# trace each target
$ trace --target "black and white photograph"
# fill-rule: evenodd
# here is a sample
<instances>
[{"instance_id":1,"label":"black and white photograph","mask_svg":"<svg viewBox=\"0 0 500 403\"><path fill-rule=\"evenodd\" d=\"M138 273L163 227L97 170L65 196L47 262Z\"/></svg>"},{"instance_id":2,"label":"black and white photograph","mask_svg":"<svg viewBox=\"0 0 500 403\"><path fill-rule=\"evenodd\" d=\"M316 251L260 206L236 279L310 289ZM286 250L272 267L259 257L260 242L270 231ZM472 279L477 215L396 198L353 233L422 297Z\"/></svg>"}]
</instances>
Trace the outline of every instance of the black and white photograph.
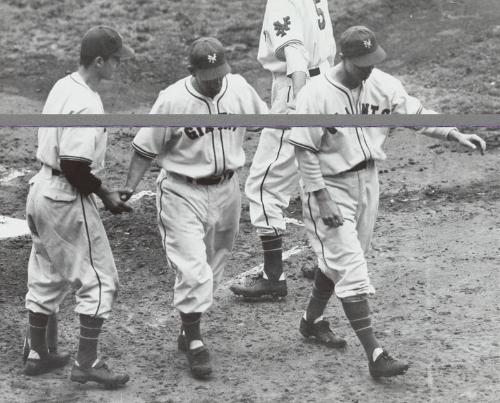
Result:
<instances>
[{"instance_id":1,"label":"black and white photograph","mask_svg":"<svg viewBox=\"0 0 500 403\"><path fill-rule=\"evenodd\" d=\"M500 2L496 0L171 0L1 0L0 11L0 402L139 402L497 402L500 391L500 120Z\"/></svg>"}]
</instances>

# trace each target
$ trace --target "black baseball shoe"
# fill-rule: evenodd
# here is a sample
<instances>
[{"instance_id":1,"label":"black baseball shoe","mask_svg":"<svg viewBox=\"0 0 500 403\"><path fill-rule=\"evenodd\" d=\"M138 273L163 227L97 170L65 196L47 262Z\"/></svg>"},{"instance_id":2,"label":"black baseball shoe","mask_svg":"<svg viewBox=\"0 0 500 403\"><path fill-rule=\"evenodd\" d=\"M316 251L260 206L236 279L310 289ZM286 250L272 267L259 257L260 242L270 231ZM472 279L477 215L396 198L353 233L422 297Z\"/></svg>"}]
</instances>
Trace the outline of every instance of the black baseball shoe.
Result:
<instances>
[{"instance_id":1,"label":"black baseball shoe","mask_svg":"<svg viewBox=\"0 0 500 403\"><path fill-rule=\"evenodd\" d=\"M382 377L389 377L393 376L402 375L406 373L409 368L409 365L393 358L388 354L386 350L382 350L384 351L379 355L375 361L369 360L369 371L371 376L375 378Z\"/></svg>"},{"instance_id":2,"label":"black baseball shoe","mask_svg":"<svg viewBox=\"0 0 500 403\"><path fill-rule=\"evenodd\" d=\"M319 343L324 345L330 348L342 348L346 346L346 340L337 335L330 329L329 322L325 320L322 320L315 323L311 323L302 318L300 322L299 330L302 335L307 339L312 337Z\"/></svg>"},{"instance_id":3,"label":"black baseball shoe","mask_svg":"<svg viewBox=\"0 0 500 403\"><path fill-rule=\"evenodd\" d=\"M230 290L235 294L247 298L276 297L283 297L287 296L287 287L286 280L275 280L265 279L261 272L258 277L250 279L247 284L234 284L230 286Z\"/></svg>"},{"instance_id":4,"label":"black baseball shoe","mask_svg":"<svg viewBox=\"0 0 500 403\"><path fill-rule=\"evenodd\" d=\"M49 353L45 356L41 356L34 350L29 350L29 352L25 362L23 371L25 375L32 376L40 375L63 367L68 364L70 359L70 355L68 354Z\"/></svg>"},{"instance_id":5,"label":"black baseball shoe","mask_svg":"<svg viewBox=\"0 0 500 403\"><path fill-rule=\"evenodd\" d=\"M128 374L115 374L104 362L99 359L97 359L91 367L86 368L79 365L77 361L75 361L71 372L70 379L71 381L81 383L83 384L89 381L92 381L103 385L107 388L117 388L124 385L128 382L130 378Z\"/></svg>"},{"instance_id":6,"label":"black baseball shoe","mask_svg":"<svg viewBox=\"0 0 500 403\"><path fill-rule=\"evenodd\" d=\"M178 349L186 354L190 368L191 373L195 379L207 379L211 375L212 371L210 360L210 356L208 348L204 345L194 349L190 349L187 344L187 340L183 334L179 334L178 339Z\"/></svg>"}]
</instances>

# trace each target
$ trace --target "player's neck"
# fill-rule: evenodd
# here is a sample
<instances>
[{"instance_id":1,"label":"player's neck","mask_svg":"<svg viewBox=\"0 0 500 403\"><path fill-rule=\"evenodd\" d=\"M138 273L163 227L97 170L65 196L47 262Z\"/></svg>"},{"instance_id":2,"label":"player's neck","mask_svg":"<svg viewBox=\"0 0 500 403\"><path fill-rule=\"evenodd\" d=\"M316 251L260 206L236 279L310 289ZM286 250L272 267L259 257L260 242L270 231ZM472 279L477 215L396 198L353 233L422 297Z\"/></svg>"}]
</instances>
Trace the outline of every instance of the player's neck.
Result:
<instances>
[{"instance_id":1,"label":"player's neck","mask_svg":"<svg viewBox=\"0 0 500 403\"><path fill-rule=\"evenodd\" d=\"M354 77L347 72L343 67L343 63L338 63L332 70L332 79L338 82L348 89L352 90L361 86L362 85L362 81Z\"/></svg>"},{"instance_id":2,"label":"player's neck","mask_svg":"<svg viewBox=\"0 0 500 403\"><path fill-rule=\"evenodd\" d=\"M96 71L91 68L86 68L83 66L79 66L78 72L84 81L93 91L97 91L97 87L101 80L101 78L97 73Z\"/></svg>"}]
</instances>

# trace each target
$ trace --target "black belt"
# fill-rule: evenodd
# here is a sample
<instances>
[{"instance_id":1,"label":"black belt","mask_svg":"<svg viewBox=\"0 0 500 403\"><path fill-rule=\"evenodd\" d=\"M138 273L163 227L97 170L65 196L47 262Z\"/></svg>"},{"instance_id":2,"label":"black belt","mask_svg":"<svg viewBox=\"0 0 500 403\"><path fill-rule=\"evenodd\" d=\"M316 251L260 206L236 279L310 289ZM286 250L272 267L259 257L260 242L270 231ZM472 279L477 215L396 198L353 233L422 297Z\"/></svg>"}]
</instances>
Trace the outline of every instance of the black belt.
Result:
<instances>
[{"instance_id":1,"label":"black belt","mask_svg":"<svg viewBox=\"0 0 500 403\"><path fill-rule=\"evenodd\" d=\"M62 172L58 170L54 169L52 169L52 175L54 176L58 176L62 175Z\"/></svg>"},{"instance_id":2,"label":"black belt","mask_svg":"<svg viewBox=\"0 0 500 403\"><path fill-rule=\"evenodd\" d=\"M365 160L360 163L356 165L350 169L344 172L354 172L359 171L365 169L369 167L373 164L373 160Z\"/></svg>"},{"instance_id":3,"label":"black belt","mask_svg":"<svg viewBox=\"0 0 500 403\"><path fill-rule=\"evenodd\" d=\"M212 176L200 178L194 178L175 173L171 172L167 172L167 176L171 175L185 181L190 184L208 186L213 185L220 184L226 180L228 180L232 178L234 174L234 171L226 171L223 175L217 176Z\"/></svg>"},{"instance_id":4,"label":"black belt","mask_svg":"<svg viewBox=\"0 0 500 403\"><path fill-rule=\"evenodd\" d=\"M316 68L310 69L309 72L309 76L312 77L319 75L321 72L320 68L318 67Z\"/></svg>"}]
</instances>

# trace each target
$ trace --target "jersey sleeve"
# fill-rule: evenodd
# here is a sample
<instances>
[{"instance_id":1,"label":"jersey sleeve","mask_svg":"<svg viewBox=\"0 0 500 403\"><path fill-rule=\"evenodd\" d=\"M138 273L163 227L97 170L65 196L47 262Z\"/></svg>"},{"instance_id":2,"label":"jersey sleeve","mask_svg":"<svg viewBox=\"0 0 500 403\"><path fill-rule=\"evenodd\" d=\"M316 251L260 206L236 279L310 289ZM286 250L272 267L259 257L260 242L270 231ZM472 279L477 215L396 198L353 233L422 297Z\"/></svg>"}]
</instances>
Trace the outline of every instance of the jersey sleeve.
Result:
<instances>
[{"instance_id":1,"label":"jersey sleeve","mask_svg":"<svg viewBox=\"0 0 500 403\"><path fill-rule=\"evenodd\" d=\"M420 100L408 94L399 80L395 81L395 90L392 103L392 112L399 114L437 114L437 112L425 108L422 104ZM446 139L450 131L456 128L453 127L426 127L422 128L416 128L418 132L433 138Z\"/></svg>"},{"instance_id":2,"label":"jersey sleeve","mask_svg":"<svg viewBox=\"0 0 500 403\"><path fill-rule=\"evenodd\" d=\"M285 57L284 50L286 46L293 44L304 45L304 29L301 17L293 2L289 0L274 0L268 2L268 6L266 10L265 25L264 30L269 37L270 42L276 57L280 60L285 61Z\"/></svg>"},{"instance_id":3,"label":"jersey sleeve","mask_svg":"<svg viewBox=\"0 0 500 403\"><path fill-rule=\"evenodd\" d=\"M103 133L103 128L95 127L67 127L62 129L59 147L59 156L60 160L79 161L91 165L95 157L97 138ZM78 111L79 114L87 114L94 113L96 112L88 108L84 108Z\"/></svg>"},{"instance_id":4,"label":"jersey sleeve","mask_svg":"<svg viewBox=\"0 0 500 403\"><path fill-rule=\"evenodd\" d=\"M289 137L289 141L292 145L306 149L315 153L320 151L324 130L320 127L293 127ZM299 93L297 97L295 114L317 114L321 113L317 104L317 98L311 90L312 87L308 83Z\"/></svg>"},{"instance_id":5,"label":"jersey sleeve","mask_svg":"<svg viewBox=\"0 0 500 403\"><path fill-rule=\"evenodd\" d=\"M161 127L145 127L140 129L134 138L132 145L135 151L144 158L153 159L161 153L163 146L171 137L171 128ZM171 109L170 106L172 101L168 99L168 94L163 91L158 97L149 114L169 114Z\"/></svg>"}]
</instances>

